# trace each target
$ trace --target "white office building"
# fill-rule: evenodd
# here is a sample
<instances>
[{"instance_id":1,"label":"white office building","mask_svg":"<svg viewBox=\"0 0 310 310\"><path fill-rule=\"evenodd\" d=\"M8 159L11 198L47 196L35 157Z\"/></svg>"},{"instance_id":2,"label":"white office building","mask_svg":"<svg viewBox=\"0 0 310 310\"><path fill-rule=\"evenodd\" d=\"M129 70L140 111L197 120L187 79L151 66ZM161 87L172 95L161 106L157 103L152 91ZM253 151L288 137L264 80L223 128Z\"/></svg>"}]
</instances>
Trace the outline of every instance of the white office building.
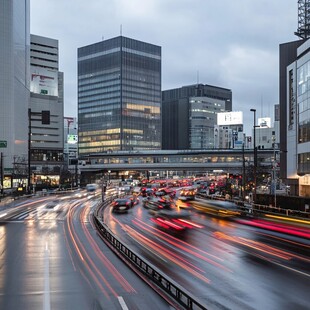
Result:
<instances>
[{"instance_id":1,"label":"white office building","mask_svg":"<svg viewBox=\"0 0 310 310\"><path fill-rule=\"evenodd\" d=\"M59 55L58 40L35 35L31 35L30 64L30 88L31 94L30 98L31 120L31 167L32 181L38 187L53 187L59 184L60 175L64 162L63 158L64 136L64 122L63 73L59 71ZM49 121L46 125L42 123L42 119L43 111L48 111L49 117Z\"/></svg>"},{"instance_id":2,"label":"white office building","mask_svg":"<svg viewBox=\"0 0 310 310\"><path fill-rule=\"evenodd\" d=\"M287 67L287 141L287 176L288 180L298 179L299 196L310 196L310 100L309 102L310 94L310 41L307 40L297 48L297 59Z\"/></svg>"}]
</instances>

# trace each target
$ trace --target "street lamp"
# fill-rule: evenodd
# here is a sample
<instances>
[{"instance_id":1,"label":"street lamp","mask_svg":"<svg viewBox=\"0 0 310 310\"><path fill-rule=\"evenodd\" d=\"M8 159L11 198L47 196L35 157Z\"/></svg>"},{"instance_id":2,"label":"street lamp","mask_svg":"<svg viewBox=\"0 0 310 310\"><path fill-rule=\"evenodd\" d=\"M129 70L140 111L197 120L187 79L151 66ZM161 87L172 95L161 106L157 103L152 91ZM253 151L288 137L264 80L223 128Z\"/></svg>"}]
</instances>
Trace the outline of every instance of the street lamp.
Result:
<instances>
[{"instance_id":1,"label":"street lamp","mask_svg":"<svg viewBox=\"0 0 310 310\"><path fill-rule=\"evenodd\" d=\"M108 170L108 186L110 183L110 176L111 170Z\"/></svg>"},{"instance_id":2,"label":"street lamp","mask_svg":"<svg viewBox=\"0 0 310 310\"><path fill-rule=\"evenodd\" d=\"M251 112L254 112L254 116L253 131L253 146L254 164L254 171L253 169L254 177L254 194L253 198L254 204L256 201L256 186L257 186L256 182L256 178L257 162L257 157L256 140L256 109L250 109Z\"/></svg>"},{"instance_id":3,"label":"street lamp","mask_svg":"<svg viewBox=\"0 0 310 310\"><path fill-rule=\"evenodd\" d=\"M276 207L276 192L277 184L276 167L276 147L275 149L276 143L276 139L274 135L272 138L273 144L273 148L274 154L273 152L274 157L273 166L273 181L274 197L274 207Z\"/></svg>"}]
</instances>

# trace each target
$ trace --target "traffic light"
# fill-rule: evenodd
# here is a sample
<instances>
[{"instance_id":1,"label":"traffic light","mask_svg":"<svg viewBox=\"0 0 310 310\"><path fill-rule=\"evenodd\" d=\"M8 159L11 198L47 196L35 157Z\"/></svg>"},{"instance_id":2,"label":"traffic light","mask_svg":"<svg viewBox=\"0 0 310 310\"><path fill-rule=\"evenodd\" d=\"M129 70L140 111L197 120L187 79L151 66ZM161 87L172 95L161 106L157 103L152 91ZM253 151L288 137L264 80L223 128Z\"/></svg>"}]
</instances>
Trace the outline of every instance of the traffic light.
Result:
<instances>
[{"instance_id":1,"label":"traffic light","mask_svg":"<svg viewBox=\"0 0 310 310\"><path fill-rule=\"evenodd\" d=\"M44 124L49 125L50 123L50 111L46 110L47 111L42 111L42 124Z\"/></svg>"}]
</instances>

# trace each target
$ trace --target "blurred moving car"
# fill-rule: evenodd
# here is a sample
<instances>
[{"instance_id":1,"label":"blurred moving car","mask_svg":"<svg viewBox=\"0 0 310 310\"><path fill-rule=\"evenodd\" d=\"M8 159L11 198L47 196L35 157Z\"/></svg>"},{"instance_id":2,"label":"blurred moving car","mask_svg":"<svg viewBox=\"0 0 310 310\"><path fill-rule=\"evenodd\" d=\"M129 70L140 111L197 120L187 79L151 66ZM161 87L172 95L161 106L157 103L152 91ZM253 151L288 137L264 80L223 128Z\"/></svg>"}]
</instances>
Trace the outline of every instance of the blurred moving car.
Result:
<instances>
[{"instance_id":1,"label":"blurred moving car","mask_svg":"<svg viewBox=\"0 0 310 310\"><path fill-rule=\"evenodd\" d=\"M159 228L169 232L176 233L180 233L184 232L189 228L193 228L194 226L190 221L191 217L189 212L185 210L181 210L174 209L170 210L160 210L154 213L153 217L151 219L152 222L156 224Z\"/></svg>"},{"instance_id":2,"label":"blurred moving car","mask_svg":"<svg viewBox=\"0 0 310 310\"><path fill-rule=\"evenodd\" d=\"M132 194L138 196L141 194L141 187L134 187L132 191Z\"/></svg>"},{"instance_id":3,"label":"blurred moving car","mask_svg":"<svg viewBox=\"0 0 310 310\"><path fill-rule=\"evenodd\" d=\"M176 191L170 188L161 188L155 193L164 193L162 194L167 195L171 197L171 198L175 198L176 194Z\"/></svg>"},{"instance_id":4,"label":"blurred moving car","mask_svg":"<svg viewBox=\"0 0 310 310\"><path fill-rule=\"evenodd\" d=\"M196 193L196 189L193 187L186 187L182 188L180 192L179 199L184 201L191 200L195 200Z\"/></svg>"},{"instance_id":5,"label":"blurred moving car","mask_svg":"<svg viewBox=\"0 0 310 310\"><path fill-rule=\"evenodd\" d=\"M147 197L154 194L154 190L151 188L146 187L142 187L141 189L141 193L142 197Z\"/></svg>"},{"instance_id":6,"label":"blurred moving car","mask_svg":"<svg viewBox=\"0 0 310 310\"><path fill-rule=\"evenodd\" d=\"M174 206L173 201L170 196L165 196L160 193L156 193L155 195L144 198L142 202L143 202L143 206L148 209L154 210L156 211L162 209L169 209Z\"/></svg>"},{"instance_id":7,"label":"blurred moving car","mask_svg":"<svg viewBox=\"0 0 310 310\"><path fill-rule=\"evenodd\" d=\"M116 198L112 203L112 212L120 212L118 213L126 212L130 209L132 205L132 201L128 198Z\"/></svg>"},{"instance_id":8,"label":"blurred moving car","mask_svg":"<svg viewBox=\"0 0 310 310\"><path fill-rule=\"evenodd\" d=\"M138 204L140 201L140 200L137 195L133 195L129 196L126 198L130 199L131 203L131 207L133 207L133 206Z\"/></svg>"},{"instance_id":9,"label":"blurred moving car","mask_svg":"<svg viewBox=\"0 0 310 310\"><path fill-rule=\"evenodd\" d=\"M60 207L61 205L59 200L54 200L47 202L43 209L43 211L52 212L56 212L60 211Z\"/></svg>"}]
</instances>

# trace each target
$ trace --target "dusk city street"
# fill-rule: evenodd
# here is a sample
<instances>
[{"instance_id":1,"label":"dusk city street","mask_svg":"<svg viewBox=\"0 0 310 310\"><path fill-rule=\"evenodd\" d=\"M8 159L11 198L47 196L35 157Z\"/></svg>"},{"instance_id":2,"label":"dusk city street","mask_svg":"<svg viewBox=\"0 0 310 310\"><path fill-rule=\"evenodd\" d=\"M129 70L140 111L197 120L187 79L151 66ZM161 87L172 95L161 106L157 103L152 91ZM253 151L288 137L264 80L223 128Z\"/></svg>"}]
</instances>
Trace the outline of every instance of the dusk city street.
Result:
<instances>
[{"instance_id":1,"label":"dusk city street","mask_svg":"<svg viewBox=\"0 0 310 310\"><path fill-rule=\"evenodd\" d=\"M309 310L310 299L310 81L310 0L246 1L242 0L215 2L207 0L126 0L96 1L0 0L0 309L47 310L69 309L94 310Z\"/></svg>"}]
</instances>

